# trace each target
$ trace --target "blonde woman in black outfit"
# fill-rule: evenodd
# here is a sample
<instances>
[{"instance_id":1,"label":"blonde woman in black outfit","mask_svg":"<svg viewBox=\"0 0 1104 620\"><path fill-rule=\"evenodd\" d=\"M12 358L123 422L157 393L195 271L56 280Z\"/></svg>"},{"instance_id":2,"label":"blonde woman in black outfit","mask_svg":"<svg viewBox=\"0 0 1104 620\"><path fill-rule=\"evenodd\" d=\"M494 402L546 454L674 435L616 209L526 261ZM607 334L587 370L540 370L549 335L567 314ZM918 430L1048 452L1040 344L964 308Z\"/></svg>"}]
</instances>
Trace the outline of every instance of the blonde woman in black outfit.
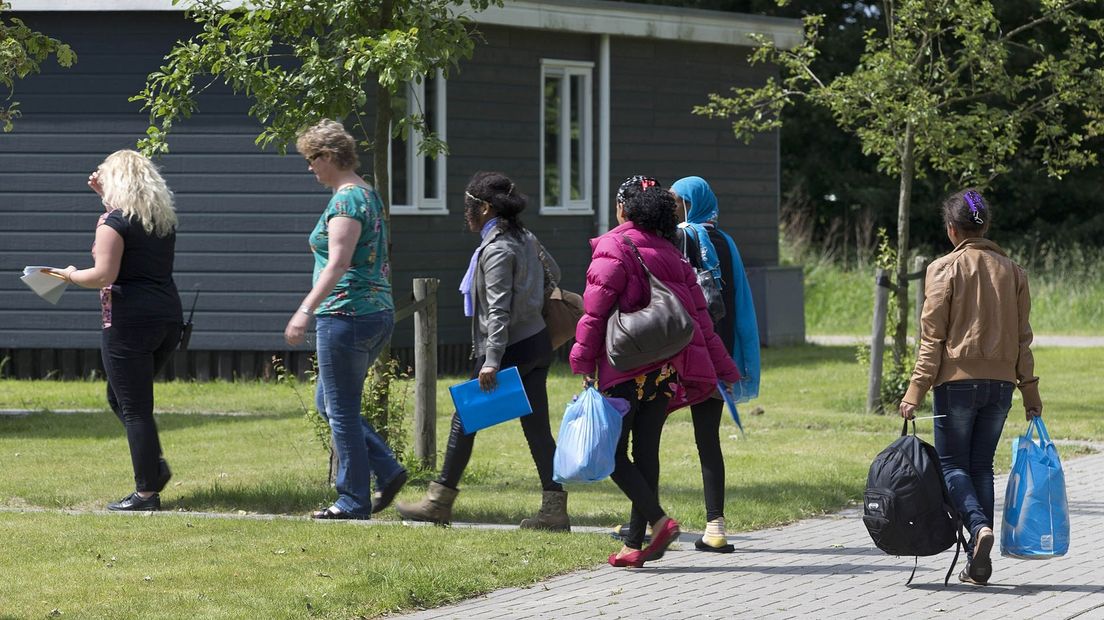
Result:
<instances>
[{"instance_id":1,"label":"blonde woman in black outfit","mask_svg":"<svg viewBox=\"0 0 1104 620\"><path fill-rule=\"evenodd\" d=\"M109 510L130 511L160 510L159 494L172 476L163 457L153 414L153 378L176 348L180 337L182 312L180 300L172 277L177 223L172 193L151 161L135 151L123 150L110 154L88 179L88 185L101 197L105 213L98 218L92 250L95 266L81 270L73 266L55 272L71 283L86 288L100 289L103 324L101 356L107 377L107 400L126 429L135 481L135 491L119 501L108 505Z\"/></svg>"}]
</instances>

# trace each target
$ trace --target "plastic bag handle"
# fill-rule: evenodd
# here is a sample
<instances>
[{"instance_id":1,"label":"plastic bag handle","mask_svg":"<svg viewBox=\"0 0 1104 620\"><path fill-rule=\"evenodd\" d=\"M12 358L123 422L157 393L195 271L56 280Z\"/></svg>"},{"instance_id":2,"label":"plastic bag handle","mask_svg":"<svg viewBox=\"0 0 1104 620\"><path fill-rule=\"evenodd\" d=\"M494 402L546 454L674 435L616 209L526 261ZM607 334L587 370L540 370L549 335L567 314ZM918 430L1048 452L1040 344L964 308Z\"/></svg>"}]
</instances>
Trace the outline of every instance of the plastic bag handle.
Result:
<instances>
[{"instance_id":1,"label":"plastic bag handle","mask_svg":"<svg viewBox=\"0 0 1104 620\"><path fill-rule=\"evenodd\" d=\"M1053 443L1046 428L1045 424L1042 420L1041 416L1034 416L1029 424L1029 427L1026 433L1029 439L1032 433L1032 429L1037 431L1040 441L1043 446Z\"/></svg>"}]
</instances>

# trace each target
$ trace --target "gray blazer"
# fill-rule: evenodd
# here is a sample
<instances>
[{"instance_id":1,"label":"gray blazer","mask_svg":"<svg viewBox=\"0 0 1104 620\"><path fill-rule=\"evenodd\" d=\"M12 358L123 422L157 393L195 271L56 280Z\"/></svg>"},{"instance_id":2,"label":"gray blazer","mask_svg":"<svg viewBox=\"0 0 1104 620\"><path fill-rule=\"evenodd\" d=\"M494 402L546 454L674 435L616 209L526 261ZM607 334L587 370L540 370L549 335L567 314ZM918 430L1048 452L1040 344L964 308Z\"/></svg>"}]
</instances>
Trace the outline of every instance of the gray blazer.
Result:
<instances>
[{"instance_id":1,"label":"gray blazer","mask_svg":"<svg viewBox=\"0 0 1104 620\"><path fill-rule=\"evenodd\" d=\"M526 230L521 239L497 227L479 245L479 258L473 281L473 295L474 309L472 326L473 348L472 357L486 356L485 365L498 368L507 346L539 333L545 326L542 312L546 288L546 268L553 282L558 282L561 274L554 260L543 251L538 239Z\"/></svg>"}]
</instances>

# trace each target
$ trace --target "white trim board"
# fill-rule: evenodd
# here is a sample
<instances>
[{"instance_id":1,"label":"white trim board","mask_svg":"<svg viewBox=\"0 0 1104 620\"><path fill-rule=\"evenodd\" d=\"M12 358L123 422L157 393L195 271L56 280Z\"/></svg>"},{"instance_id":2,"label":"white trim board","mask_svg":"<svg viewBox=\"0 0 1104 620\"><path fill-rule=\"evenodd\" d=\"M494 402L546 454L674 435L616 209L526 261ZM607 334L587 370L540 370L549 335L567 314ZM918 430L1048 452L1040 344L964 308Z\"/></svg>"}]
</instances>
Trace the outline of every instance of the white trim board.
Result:
<instances>
[{"instance_id":1,"label":"white trim board","mask_svg":"<svg viewBox=\"0 0 1104 620\"><path fill-rule=\"evenodd\" d=\"M481 24L604 35L638 37L741 46L755 46L749 35L759 33L773 39L778 47L790 50L802 40L802 26L800 20L715 11L597 0L507 0L503 7L491 7L482 12L471 14L473 20ZM41 11L62 12L182 11L186 2L174 5L172 0L11 0L12 11ZM224 4L228 6L244 4L244 0L227 0Z\"/></svg>"}]
</instances>

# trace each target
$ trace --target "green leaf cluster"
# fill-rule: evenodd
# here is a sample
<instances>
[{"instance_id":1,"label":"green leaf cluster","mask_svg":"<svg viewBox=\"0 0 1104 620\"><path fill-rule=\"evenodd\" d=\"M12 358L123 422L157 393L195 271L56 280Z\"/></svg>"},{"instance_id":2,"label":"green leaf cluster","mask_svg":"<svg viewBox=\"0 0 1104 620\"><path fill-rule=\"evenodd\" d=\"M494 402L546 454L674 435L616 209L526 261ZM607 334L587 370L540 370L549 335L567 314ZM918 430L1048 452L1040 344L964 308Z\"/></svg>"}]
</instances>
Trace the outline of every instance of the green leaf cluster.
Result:
<instances>
[{"instance_id":1,"label":"green leaf cluster","mask_svg":"<svg viewBox=\"0 0 1104 620\"><path fill-rule=\"evenodd\" d=\"M1095 17L1100 0L1048 0L1038 3L1035 13L1016 24L1002 23L990 0L886 0L878 6L886 26L866 31L859 66L828 79L816 73L823 16L804 17L804 43L789 51L776 48L771 40L762 37L750 61L777 64L781 76L757 87L738 87L723 95L714 93L695 113L731 120L735 135L748 142L758 133L779 128L783 111L801 97L830 112L837 125L859 137L863 152L876 158L880 172L892 175L900 174L906 149L906 127L913 127L917 178L936 170L963 184L986 185L997 176L1008 172L1013 158L1030 155L1038 158L1052 177L1098 163L1094 141L1104 130L1104 100L1099 95L1104 84L1104 70L1098 62L1104 40L1104 20Z\"/></svg>"},{"instance_id":2,"label":"green leaf cluster","mask_svg":"<svg viewBox=\"0 0 1104 620\"><path fill-rule=\"evenodd\" d=\"M20 19L12 17L5 18L3 13L10 10L10 3L0 0L0 87L7 91L6 103L0 104L0 123L6 133L13 129L13 121L20 116L19 103L13 100L15 81L40 71L41 64L53 56L58 64L64 67L69 67L77 61L77 56L70 46L58 40L33 30Z\"/></svg>"},{"instance_id":3,"label":"green leaf cluster","mask_svg":"<svg viewBox=\"0 0 1104 620\"><path fill-rule=\"evenodd\" d=\"M166 57L166 63L148 76L145 88L133 97L149 112L151 125L138 147L148 154L168 152L167 137L176 123L198 111L199 95L218 82L251 99L250 115L264 127L255 142L262 147L273 145L282 153L299 131L323 118L351 119L351 127L369 146L370 126L364 119L371 114L367 106L373 88L395 93L399 87L442 69L446 74L474 52L473 30L468 11L481 11L499 0L254 0L239 8L226 8L220 0L187 0L187 14L202 30L188 41L178 41ZM393 118L394 131L402 135L411 127L426 128L420 113ZM423 143L423 150L434 154L443 148L443 143L430 135Z\"/></svg>"}]
</instances>

